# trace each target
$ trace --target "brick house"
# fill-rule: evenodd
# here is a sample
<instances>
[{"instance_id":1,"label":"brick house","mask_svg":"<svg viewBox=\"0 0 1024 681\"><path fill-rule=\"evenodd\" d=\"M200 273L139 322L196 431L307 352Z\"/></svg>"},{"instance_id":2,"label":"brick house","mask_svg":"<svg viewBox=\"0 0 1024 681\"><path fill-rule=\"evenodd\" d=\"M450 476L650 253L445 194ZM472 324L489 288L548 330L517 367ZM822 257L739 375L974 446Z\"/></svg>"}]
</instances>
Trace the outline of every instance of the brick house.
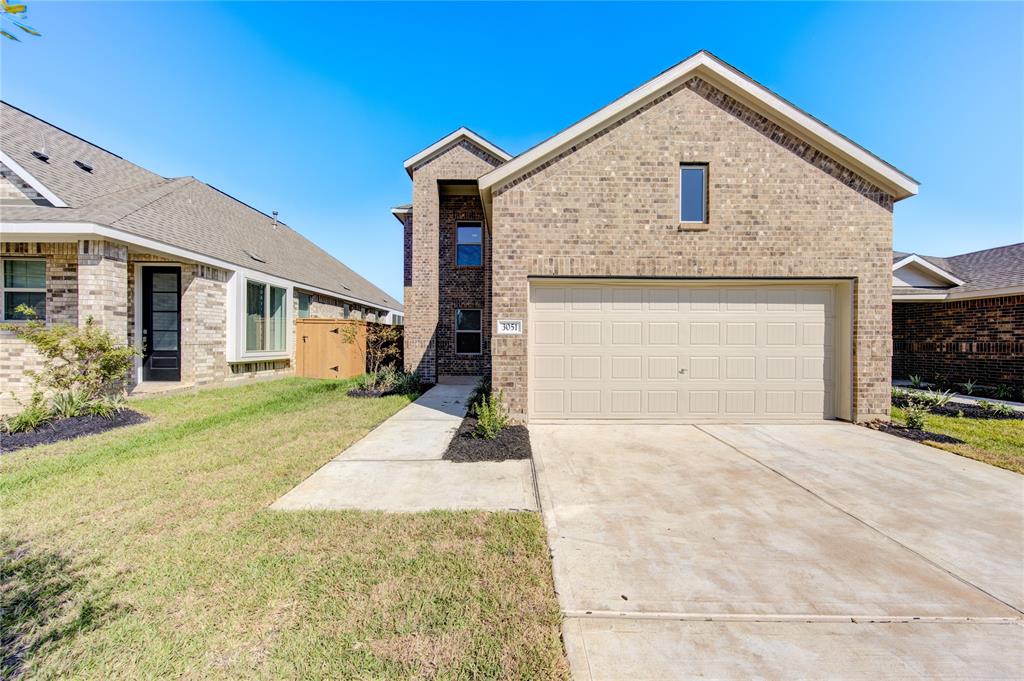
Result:
<instances>
[{"instance_id":1,"label":"brick house","mask_svg":"<svg viewBox=\"0 0 1024 681\"><path fill-rule=\"evenodd\" d=\"M1024 385L1024 243L1011 245L944 258L899 252L893 252L893 357L892 376L904 380L913 374L930 381L959 383L973 381L986 386L1006 385L1018 396Z\"/></svg>"},{"instance_id":2,"label":"brick house","mask_svg":"<svg viewBox=\"0 0 1024 681\"><path fill-rule=\"evenodd\" d=\"M917 193L917 182L708 53L700 52L515 158L464 127L409 158L404 165L412 181L412 203L391 210L405 228L405 366L428 380L489 373L516 420L630 419L651 422L805 420L888 418L891 356L892 204Z\"/></svg>"},{"instance_id":3,"label":"brick house","mask_svg":"<svg viewBox=\"0 0 1024 681\"><path fill-rule=\"evenodd\" d=\"M3 102L0 109L0 285L0 320L18 323L18 304L26 304L48 323L80 324L89 317L141 351L131 379L134 388L146 383L196 385L291 371L295 347L293 320L297 317L347 317L383 321L401 321L401 304L283 223L191 177L167 179ZM38 355L9 331L0 331L0 414L14 410L31 385L24 371L37 365Z\"/></svg>"}]
</instances>

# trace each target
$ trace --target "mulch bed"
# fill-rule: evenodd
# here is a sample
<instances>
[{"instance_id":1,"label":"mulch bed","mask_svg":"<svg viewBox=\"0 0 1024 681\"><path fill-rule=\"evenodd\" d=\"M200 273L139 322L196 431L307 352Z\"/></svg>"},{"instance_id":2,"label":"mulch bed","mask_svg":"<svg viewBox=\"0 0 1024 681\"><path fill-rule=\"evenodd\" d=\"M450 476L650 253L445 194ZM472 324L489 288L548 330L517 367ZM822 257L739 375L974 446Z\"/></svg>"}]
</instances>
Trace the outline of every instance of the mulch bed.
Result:
<instances>
[{"instance_id":1,"label":"mulch bed","mask_svg":"<svg viewBox=\"0 0 1024 681\"><path fill-rule=\"evenodd\" d=\"M471 416L466 416L450 443L443 459L454 462L493 462L511 460L530 459L532 455L528 430L524 425L506 426L495 440L474 437L473 433L478 419Z\"/></svg>"},{"instance_id":2,"label":"mulch bed","mask_svg":"<svg viewBox=\"0 0 1024 681\"><path fill-rule=\"evenodd\" d=\"M394 389L384 390L370 390L354 388L346 392L349 397L366 398L382 397L399 394L399 391ZM421 395L431 388L434 384L420 384L417 393Z\"/></svg>"},{"instance_id":3,"label":"mulch bed","mask_svg":"<svg viewBox=\"0 0 1024 681\"><path fill-rule=\"evenodd\" d=\"M28 447L53 443L99 433L113 429L143 423L149 420L145 415L130 409L121 409L109 418L97 416L81 416L51 421L32 431L0 435L0 452L5 453Z\"/></svg>"},{"instance_id":4,"label":"mulch bed","mask_svg":"<svg viewBox=\"0 0 1024 681\"><path fill-rule=\"evenodd\" d=\"M866 424L868 427L879 431L894 435L918 442L923 442L927 441L948 444L962 444L964 441L954 437L943 434L934 433L886 422L876 421Z\"/></svg>"},{"instance_id":5,"label":"mulch bed","mask_svg":"<svg viewBox=\"0 0 1024 681\"><path fill-rule=\"evenodd\" d=\"M1024 419L1024 411L1014 410L1001 413L990 410L986 410L974 404L970 404L950 402L943 406L929 408L929 413L946 416L980 419ZM900 399L893 401L894 405L901 408L907 406L907 400Z\"/></svg>"}]
</instances>

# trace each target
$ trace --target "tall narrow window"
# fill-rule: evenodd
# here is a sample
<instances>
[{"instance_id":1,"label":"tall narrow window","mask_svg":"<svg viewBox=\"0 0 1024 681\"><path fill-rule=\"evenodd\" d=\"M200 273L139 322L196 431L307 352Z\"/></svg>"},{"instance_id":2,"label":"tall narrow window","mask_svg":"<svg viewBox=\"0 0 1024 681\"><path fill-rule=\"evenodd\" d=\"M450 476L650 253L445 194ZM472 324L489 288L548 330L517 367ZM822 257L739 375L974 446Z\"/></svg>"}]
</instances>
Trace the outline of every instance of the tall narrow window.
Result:
<instances>
[{"instance_id":1,"label":"tall narrow window","mask_svg":"<svg viewBox=\"0 0 1024 681\"><path fill-rule=\"evenodd\" d=\"M686 223L707 223L707 165L682 165L680 172L680 221Z\"/></svg>"},{"instance_id":2,"label":"tall narrow window","mask_svg":"<svg viewBox=\"0 0 1024 681\"><path fill-rule=\"evenodd\" d=\"M3 265L2 289L3 293L3 320L46 319L46 283L45 260L5 259ZM26 307L31 313L25 312ZM25 308L18 309L21 305Z\"/></svg>"},{"instance_id":3,"label":"tall narrow window","mask_svg":"<svg viewBox=\"0 0 1024 681\"><path fill-rule=\"evenodd\" d=\"M254 352L281 351L285 349L286 339L286 289L248 280L246 288L246 350Z\"/></svg>"},{"instance_id":4,"label":"tall narrow window","mask_svg":"<svg viewBox=\"0 0 1024 681\"><path fill-rule=\"evenodd\" d=\"M303 293L297 293L298 313L298 318L308 318L310 315L310 295Z\"/></svg>"},{"instance_id":5,"label":"tall narrow window","mask_svg":"<svg viewBox=\"0 0 1024 681\"><path fill-rule=\"evenodd\" d=\"M458 223L456 230L456 258L458 267L477 267L482 266L483 257L482 250L482 223L477 222L473 223Z\"/></svg>"},{"instance_id":6,"label":"tall narrow window","mask_svg":"<svg viewBox=\"0 0 1024 681\"><path fill-rule=\"evenodd\" d=\"M456 354L481 354L482 348L482 315L480 309L457 309L456 314Z\"/></svg>"}]
</instances>

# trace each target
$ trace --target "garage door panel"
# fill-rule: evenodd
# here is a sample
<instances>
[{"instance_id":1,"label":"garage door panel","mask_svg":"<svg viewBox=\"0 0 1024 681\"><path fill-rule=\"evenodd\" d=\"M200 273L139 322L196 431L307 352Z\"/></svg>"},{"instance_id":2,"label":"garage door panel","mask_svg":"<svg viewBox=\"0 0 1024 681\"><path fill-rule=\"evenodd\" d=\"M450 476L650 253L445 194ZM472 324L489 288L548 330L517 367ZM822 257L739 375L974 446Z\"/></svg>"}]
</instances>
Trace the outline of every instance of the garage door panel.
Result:
<instances>
[{"instance_id":1,"label":"garage door panel","mask_svg":"<svg viewBox=\"0 0 1024 681\"><path fill-rule=\"evenodd\" d=\"M621 419L741 421L801 420L833 417L834 292L829 286L812 285L729 286L682 283L678 285L533 285L530 294L530 411L534 417L548 419Z\"/></svg>"}]
</instances>

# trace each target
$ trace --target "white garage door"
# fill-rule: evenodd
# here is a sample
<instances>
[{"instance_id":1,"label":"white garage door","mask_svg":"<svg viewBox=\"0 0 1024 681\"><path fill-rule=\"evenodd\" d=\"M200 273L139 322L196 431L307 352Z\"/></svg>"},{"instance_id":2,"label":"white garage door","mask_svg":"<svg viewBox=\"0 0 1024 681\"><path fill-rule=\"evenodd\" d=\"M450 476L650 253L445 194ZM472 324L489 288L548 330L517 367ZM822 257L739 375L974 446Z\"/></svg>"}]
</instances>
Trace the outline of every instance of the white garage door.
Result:
<instances>
[{"instance_id":1,"label":"white garage door","mask_svg":"<svg viewBox=\"0 0 1024 681\"><path fill-rule=\"evenodd\" d=\"M835 287L824 284L726 284L706 282L670 283L655 282L614 284L552 282L531 284L529 328L529 398L531 419L626 419L660 421L803 421L834 417L835 411L834 383Z\"/></svg>"}]
</instances>

